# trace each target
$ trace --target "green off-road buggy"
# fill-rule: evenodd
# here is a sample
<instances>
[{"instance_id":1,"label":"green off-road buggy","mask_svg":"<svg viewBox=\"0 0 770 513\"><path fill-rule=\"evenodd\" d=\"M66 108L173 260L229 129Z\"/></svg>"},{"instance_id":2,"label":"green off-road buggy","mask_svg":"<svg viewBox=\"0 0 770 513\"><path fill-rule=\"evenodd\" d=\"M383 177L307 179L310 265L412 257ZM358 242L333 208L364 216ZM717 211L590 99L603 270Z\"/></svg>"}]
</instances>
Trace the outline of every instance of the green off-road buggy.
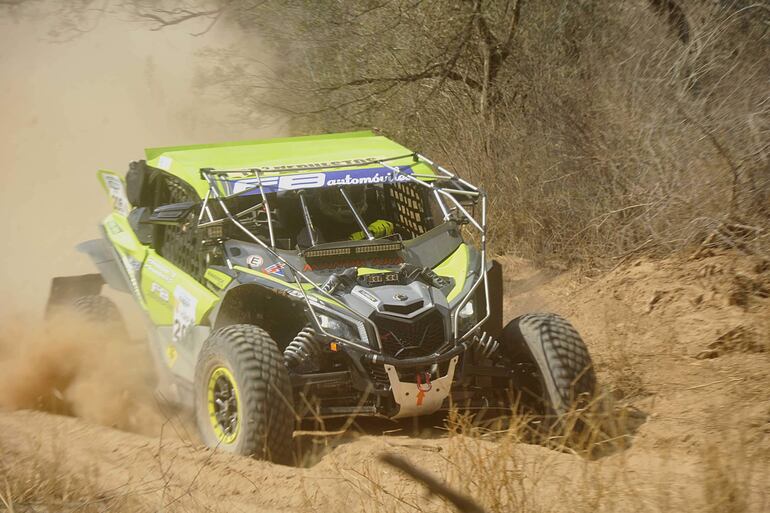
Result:
<instances>
[{"instance_id":1,"label":"green off-road buggy","mask_svg":"<svg viewBox=\"0 0 770 513\"><path fill-rule=\"evenodd\" d=\"M99 294L103 284L131 293L146 314L150 347L156 363L160 394L171 402L193 408L202 440L223 450L287 463L292 457L292 433L297 419L367 415L400 418L431 414L451 404L474 411L525 405L543 417L557 417L594 392L595 379L586 347L570 323L554 314L527 314L502 326L502 268L486 257L487 200L482 190L420 155L370 131L209 145L147 149L146 160L132 163L125 178L104 170L98 175L113 204L113 211L102 223L103 238L79 245L97 265L100 274L54 279L49 309L66 303L93 320L111 320L118 315L114 305Z\"/></svg>"}]
</instances>

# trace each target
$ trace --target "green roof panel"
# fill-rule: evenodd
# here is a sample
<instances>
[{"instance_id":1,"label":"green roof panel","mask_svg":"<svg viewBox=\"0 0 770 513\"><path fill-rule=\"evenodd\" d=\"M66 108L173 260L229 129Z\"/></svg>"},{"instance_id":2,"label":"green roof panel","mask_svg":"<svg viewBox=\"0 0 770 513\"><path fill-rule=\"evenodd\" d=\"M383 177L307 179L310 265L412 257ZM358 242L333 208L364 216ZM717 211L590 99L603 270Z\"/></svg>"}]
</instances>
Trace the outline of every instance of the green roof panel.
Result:
<instances>
[{"instance_id":1,"label":"green roof panel","mask_svg":"<svg viewBox=\"0 0 770 513\"><path fill-rule=\"evenodd\" d=\"M415 174L434 175L434 171L424 163L416 163L412 156L412 151L387 138L368 131L293 137L199 145L153 148L145 150L148 165L161 169L192 185L202 198L208 190L208 185L200 175L200 170L206 168L218 170L239 170L262 169L266 176L281 176L324 171L330 169L349 169L354 176L356 172L365 173L367 169L383 166L369 161L389 159L388 166L410 166Z\"/></svg>"}]
</instances>

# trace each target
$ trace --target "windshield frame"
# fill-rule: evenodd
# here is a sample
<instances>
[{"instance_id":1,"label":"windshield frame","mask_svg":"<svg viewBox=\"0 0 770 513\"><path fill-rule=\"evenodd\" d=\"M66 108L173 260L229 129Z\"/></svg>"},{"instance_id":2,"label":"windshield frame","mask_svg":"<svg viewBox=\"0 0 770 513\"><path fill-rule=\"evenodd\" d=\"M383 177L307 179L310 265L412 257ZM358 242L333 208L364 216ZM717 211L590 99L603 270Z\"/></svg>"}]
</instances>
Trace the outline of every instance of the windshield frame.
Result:
<instances>
[{"instance_id":1,"label":"windshield frame","mask_svg":"<svg viewBox=\"0 0 770 513\"><path fill-rule=\"evenodd\" d=\"M403 156L392 159L369 159L366 164L380 164L390 172L383 180L389 183L410 182L428 188L439 206L443 223L451 220L471 225L480 235L480 251L479 268L476 272L477 279L454 308L451 315L452 329L455 341L459 343L472 334L489 318L489 287L487 274L486 247L487 197L486 192L416 152L413 156L415 163L425 163L439 173L432 175L414 174L409 166L391 166L388 161L405 158ZM323 296L338 302L336 298L319 283L315 282L285 259L277 249L270 204L264 181L268 172L271 178L275 177L275 173L257 168L232 170L205 168L199 172L209 186L198 215L199 223L207 218L205 225L229 220L250 239L267 251L277 260L289 268L292 276L301 293L312 318L323 334L329 337L361 347L353 342L334 336L322 328L310 296L302 285L306 283L311 285L314 294ZM227 178L230 174L240 174L256 180L254 187L248 190L261 195L262 202L234 215L228 208L224 200L244 193L225 195ZM458 330L459 312L471 299L478 288L483 285L486 303L484 317L477 321L476 325L461 335ZM268 227L269 244L238 221L238 216L259 208L264 210ZM343 190L344 184L338 186L367 238L367 242L375 240L352 203ZM382 347L378 330L374 322L345 305L340 304L348 314L370 325L375 335L378 347ZM480 219L476 219L463 205L456 195L481 205ZM303 208L303 217L309 230L314 225L301 191L299 192ZM218 219L213 216L209 203L216 203L224 215ZM225 252L225 260L229 269L233 270L233 265ZM325 169L311 168L318 173L323 173ZM359 241L350 241L358 246Z\"/></svg>"}]
</instances>

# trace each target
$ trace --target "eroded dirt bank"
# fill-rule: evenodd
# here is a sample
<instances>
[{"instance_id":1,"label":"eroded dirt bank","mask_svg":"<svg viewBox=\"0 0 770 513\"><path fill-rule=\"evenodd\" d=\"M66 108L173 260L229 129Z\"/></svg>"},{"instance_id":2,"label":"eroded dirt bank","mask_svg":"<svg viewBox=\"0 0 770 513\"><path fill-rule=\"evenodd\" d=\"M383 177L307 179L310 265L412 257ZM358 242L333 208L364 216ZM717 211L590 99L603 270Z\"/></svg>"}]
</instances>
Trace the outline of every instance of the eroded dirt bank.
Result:
<instances>
[{"instance_id":1,"label":"eroded dirt bank","mask_svg":"<svg viewBox=\"0 0 770 513\"><path fill-rule=\"evenodd\" d=\"M422 487L376 461L382 452L398 453L480 500L492 511L766 511L770 504L767 494L770 466L770 424L768 331L770 319L770 266L760 259L725 253L698 259L677 258L628 262L601 277L587 278L572 274L549 276L520 261L506 258L507 315L548 308L570 317L587 340L614 417L593 458L524 443L512 434L462 436L435 429L416 433L407 425L380 426L367 432L355 431L340 437L320 437L307 444L315 464L307 468L289 468L216 453L195 445L181 418L161 413L160 436L140 436L79 419L28 411L0 413L0 447L4 477L13 477L16 512L37 500L63 495L72 504L87 498L93 511L260 511L451 511L446 504L425 495ZM19 480L27 484L26 492L20 489Z\"/></svg>"}]
</instances>

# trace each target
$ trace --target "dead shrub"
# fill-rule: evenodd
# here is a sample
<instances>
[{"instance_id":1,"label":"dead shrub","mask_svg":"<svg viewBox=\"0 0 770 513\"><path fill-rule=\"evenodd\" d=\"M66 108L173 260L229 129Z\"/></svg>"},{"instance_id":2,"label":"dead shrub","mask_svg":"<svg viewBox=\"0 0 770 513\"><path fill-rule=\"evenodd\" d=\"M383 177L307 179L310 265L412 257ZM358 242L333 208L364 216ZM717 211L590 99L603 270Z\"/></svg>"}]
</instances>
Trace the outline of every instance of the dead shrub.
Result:
<instances>
[{"instance_id":1,"label":"dead shrub","mask_svg":"<svg viewBox=\"0 0 770 513\"><path fill-rule=\"evenodd\" d=\"M295 131L304 133L374 127L484 185L491 197L490 239L499 252L514 252L544 264L584 261L606 264L639 252L666 254L703 241L726 220L764 231L752 240L752 251L767 251L770 195L770 100L766 86L770 78L769 12L762 4L742 2L604 2L597 0L498 1L490 2L382 2L368 7L356 2L316 2L298 7L271 0L233 13L243 27L256 24L284 57L286 65L260 80L251 71L258 59L243 55L216 55L216 83L234 97L243 98L250 115L276 109L293 117Z\"/></svg>"}]
</instances>

